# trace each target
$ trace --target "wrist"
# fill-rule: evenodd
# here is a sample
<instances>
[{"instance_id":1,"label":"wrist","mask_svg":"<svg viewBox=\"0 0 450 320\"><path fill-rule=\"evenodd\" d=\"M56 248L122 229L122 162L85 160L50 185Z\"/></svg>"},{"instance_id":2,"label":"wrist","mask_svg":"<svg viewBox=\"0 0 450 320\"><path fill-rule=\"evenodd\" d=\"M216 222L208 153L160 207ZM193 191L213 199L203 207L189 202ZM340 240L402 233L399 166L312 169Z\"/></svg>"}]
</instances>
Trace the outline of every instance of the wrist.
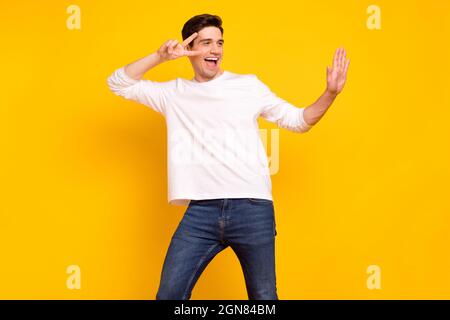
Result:
<instances>
[{"instance_id":1,"label":"wrist","mask_svg":"<svg viewBox=\"0 0 450 320\"><path fill-rule=\"evenodd\" d=\"M158 51L154 53L155 58L157 62L158 63L162 63L166 61L161 54Z\"/></svg>"},{"instance_id":2,"label":"wrist","mask_svg":"<svg viewBox=\"0 0 450 320\"><path fill-rule=\"evenodd\" d=\"M337 97L338 93L336 92L331 91L327 89L326 89L324 93L324 96L328 98L333 100Z\"/></svg>"}]
</instances>

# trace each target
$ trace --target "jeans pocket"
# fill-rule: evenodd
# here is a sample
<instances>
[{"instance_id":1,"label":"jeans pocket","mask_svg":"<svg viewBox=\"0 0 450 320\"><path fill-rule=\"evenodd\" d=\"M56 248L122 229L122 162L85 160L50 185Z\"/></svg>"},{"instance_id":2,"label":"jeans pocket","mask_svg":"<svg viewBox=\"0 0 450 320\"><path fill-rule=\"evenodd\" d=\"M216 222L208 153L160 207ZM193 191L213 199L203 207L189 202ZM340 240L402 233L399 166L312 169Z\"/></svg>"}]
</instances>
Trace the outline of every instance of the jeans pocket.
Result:
<instances>
[{"instance_id":1,"label":"jeans pocket","mask_svg":"<svg viewBox=\"0 0 450 320\"><path fill-rule=\"evenodd\" d=\"M208 203L208 199L204 199L196 200L191 199L189 203L190 204L195 205L193 204L197 204Z\"/></svg>"},{"instance_id":2,"label":"jeans pocket","mask_svg":"<svg viewBox=\"0 0 450 320\"><path fill-rule=\"evenodd\" d=\"M250 203L259 204L273 204L273 201L268 199L258 198L246 198Z\"/></svg>"}]
</instances>

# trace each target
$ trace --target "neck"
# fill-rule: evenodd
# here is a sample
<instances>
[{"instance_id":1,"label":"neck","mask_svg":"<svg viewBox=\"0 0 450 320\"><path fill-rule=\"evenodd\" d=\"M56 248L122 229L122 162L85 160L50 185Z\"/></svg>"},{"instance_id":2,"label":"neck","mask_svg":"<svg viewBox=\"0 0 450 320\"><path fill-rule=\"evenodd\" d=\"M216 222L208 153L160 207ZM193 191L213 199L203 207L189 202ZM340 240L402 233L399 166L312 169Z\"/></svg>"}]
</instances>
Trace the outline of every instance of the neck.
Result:
<instances>
[{"instance_id":1,"label":"neck","mask_svg":"<svg viewBox=\"0 0 450 320\"><path fill-rule=\"evenodd\" d=\"M224 70L220 69L219 70L212 78L204 77L201 75L197 73L195 74L194 79L198 82L206 82L214 79L220 76L224 73Z\"/></svg>"}]
</instances>

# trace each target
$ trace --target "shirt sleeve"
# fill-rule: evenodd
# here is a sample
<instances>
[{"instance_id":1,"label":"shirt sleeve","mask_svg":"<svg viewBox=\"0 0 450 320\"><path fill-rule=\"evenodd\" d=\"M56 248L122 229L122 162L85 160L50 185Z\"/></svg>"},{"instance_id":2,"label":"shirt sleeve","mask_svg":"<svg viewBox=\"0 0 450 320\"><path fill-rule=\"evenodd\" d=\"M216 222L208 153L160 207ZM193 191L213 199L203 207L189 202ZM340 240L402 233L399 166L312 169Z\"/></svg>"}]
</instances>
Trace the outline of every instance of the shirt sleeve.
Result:
<instances>
[{"instance_id":1,"label":"shirt sleeve","mask_svg":"<svg viewBox=\"0 0 450 320\"><path fill-rule=\"evenodd\" d=\"M113 72L107 79L108 86L113 93L126 99L133 100L145 105L149 107L160 114L165 115L166 101L166 97L164 94L164 88L162 83L144 79L138 80L129 77L126 73L124 67L121 67Z\"/></svg>"},{"instance_id":2,"label":"shirt sleeve","mask_svg":"<svg viewBox=\"0 0 450 320\"><path fill-rule=\"evenodd\" d=\"M262 102L260 116L269 121L277 124L278 127L287 129L288 130L299 133L303 133L309 131L313 126L306 123L303 116L305 108L299 108L291 104L279 97L273 92L255 75L258 90L258 94Z\"/></svg>"}]
</instances>

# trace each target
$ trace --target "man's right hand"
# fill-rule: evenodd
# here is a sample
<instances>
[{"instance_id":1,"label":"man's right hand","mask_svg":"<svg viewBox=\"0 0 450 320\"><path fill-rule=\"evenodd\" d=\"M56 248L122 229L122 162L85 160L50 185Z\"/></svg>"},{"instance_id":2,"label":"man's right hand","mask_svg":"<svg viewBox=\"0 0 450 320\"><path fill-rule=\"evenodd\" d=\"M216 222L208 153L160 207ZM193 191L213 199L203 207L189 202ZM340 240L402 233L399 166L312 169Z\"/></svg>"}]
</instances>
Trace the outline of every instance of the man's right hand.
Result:
<instances>
[{"instance_id":1,"label":"man's right hand","mask_svg":"<svg viewBox=\"0 0 450 320\"><path fill-rule=\"evenodd\" d=\"M201 54L203 52L199 51L187 50L188 44L195 39L199 35L196 32L184 40L181 44L176 40L168 40L158 49L157 53L162 61L174 60L180 57L187 56L193 56Z\"/></svg>"}]
</instances>

